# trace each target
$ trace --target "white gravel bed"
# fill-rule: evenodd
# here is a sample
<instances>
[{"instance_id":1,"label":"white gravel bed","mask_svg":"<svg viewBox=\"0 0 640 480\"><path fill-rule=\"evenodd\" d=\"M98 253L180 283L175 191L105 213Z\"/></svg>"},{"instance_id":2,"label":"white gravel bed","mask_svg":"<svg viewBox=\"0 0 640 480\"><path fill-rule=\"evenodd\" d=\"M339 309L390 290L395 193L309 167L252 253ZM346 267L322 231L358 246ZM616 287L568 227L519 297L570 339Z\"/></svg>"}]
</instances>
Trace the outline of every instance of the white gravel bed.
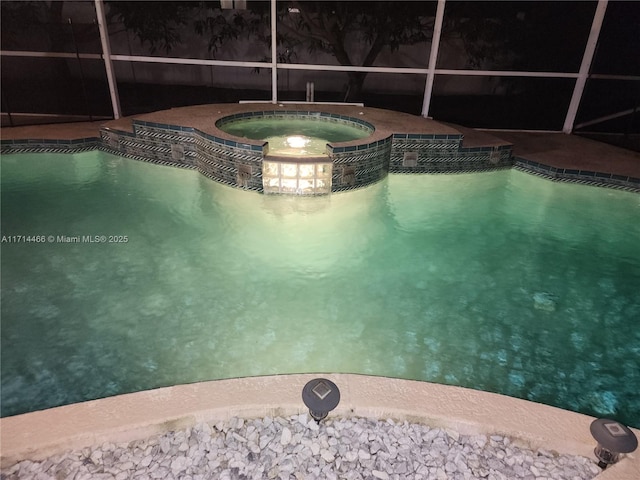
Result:
<instances>
[{"instance_id":1,"label":"white gravel bed","mask_svg":"<svg viewBox=\"0 0 640 480\"><path fill-rule=\"evenodd\" d=\"M517 448L507 437L481 435L469 436L450 431L418 424L358 418L330 418L318 425L306 413L286 418L232 419L214 424L200 423L191 428L121 445L108 443L51 457L40 462L22 461L1 472L2 480L24 479L47 480L147 480L151 479L216 480L274 479L299 480L350 480L405 479L463 480L476 479L503 480L590 480L601 472L594 461L583 457Z\"/></svg>"}]
</instances>

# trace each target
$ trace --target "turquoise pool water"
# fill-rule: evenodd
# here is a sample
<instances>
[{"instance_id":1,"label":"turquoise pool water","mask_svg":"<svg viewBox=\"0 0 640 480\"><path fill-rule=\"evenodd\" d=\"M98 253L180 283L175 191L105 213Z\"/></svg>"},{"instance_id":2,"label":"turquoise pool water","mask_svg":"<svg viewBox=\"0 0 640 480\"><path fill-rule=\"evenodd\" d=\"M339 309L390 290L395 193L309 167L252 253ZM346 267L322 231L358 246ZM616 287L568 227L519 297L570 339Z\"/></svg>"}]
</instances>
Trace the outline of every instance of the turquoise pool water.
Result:
<instances>
[{"instance_id":1,"label":"turquoise pool water","mask_svg":"<svg viewBox=\"0 0 640 480\"><path fill-rule=\"evenodd\" d=\"M98 152L73 155L2 155L1 403L3 416L79 401L174 384L232 377L302 372L349 372L425 380L503 393L598 416L609 416L640 428L640 195L607 189L555 183L516 171L453 175L395 175L366 189L323 197L264 196L219 185L194 172L133 161ZM6 240L20 235L45 238L36 242Z\"/></svg>"},{"instance_id":2,"label":"turquoise pool water","mask_svg":"<svg viewBox=\"0 0 640 480\"><path fill-rule=\"evenodd\" d=\"M280 118L276 119L252 118L230 122L218 127L222 130L239 137L243 137L256 140L266 140L269 144L269 154L274 155L309 156L322 155L326 153L326 143L343 142L368 137L372 132L365 129L346 124L331 123L331 122L302 117L295 119Z\"/></svg>"}]
</instances>

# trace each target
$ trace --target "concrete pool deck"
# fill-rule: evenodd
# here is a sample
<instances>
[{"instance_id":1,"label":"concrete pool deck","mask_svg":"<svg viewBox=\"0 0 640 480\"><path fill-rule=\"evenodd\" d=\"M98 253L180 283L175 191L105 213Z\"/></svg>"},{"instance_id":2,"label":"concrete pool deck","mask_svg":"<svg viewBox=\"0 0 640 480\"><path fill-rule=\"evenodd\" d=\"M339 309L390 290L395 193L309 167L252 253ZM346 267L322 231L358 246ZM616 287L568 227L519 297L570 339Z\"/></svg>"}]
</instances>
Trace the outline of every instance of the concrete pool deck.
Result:
<instances>
[{"instance_id":1,"label":"concrete pool deck","mask_svg":"<svg viewBox=\"0 0 640 480\"><path fill-rule=\"evenodd\" d=\"M109 443L124 443L143 439L170 431L187 428L202 422L211 423L236 417L244 419L302 414L308 412L301 399L302 386L319 375L299 374L224 380L169 387L80 403L1 419L0 424L2 444L1 465L4 470L20 460L40 460L69 450ZM593 418L553 407L491 393L424 382L347 374L322 374L337 384L341 392L341 402L328 418L350 418L392 419L447 429L466 435L500 435L509 437L518 446L586 457L596 461L593 451L595 444L588 429ZM623 457L621 461L605 470L596 477L600 480L635 480L640 477L640 456L637 451Z\"/></svg>"}]
</instances>

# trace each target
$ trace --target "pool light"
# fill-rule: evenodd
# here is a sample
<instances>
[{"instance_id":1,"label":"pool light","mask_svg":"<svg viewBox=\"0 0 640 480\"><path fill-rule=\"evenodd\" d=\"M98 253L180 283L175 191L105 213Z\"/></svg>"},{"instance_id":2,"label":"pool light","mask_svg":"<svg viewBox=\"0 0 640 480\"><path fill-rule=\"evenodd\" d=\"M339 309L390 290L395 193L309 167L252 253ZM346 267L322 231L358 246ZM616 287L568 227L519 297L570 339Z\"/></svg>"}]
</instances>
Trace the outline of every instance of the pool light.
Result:
<instances>
[{"instance_id":1,"label":"pool light","mask_svg":"<svg viewBox=\"0 0 640 480\"><path fill-rule=\"evenodd\" d=\"M598 466L603 469L606 469L608 465L616 463L618 461L621 454L633 452L637 448L638 444L637 438L633 432L627 427L613 420L607 419L596 419L591 423L590 430L592 435L597 442L597 445L594 450L595 455L599 461Z\"/></svg>"},{"instance_id":2,"label":"pool light","mask_svg":"<svg viewBox=\"0 0 640 480\"><path fill-rule=\"evenodd\" d=\"M297 135L293 135L295 136L288 136L286 139L286 143L289 147L297 149L301 149L303 148L309 143L310 139L303 136Z\"/></svg>"},{"instance_id":3,"label":"pool light","mask_svg":"<svg viewBox=\"0 0 640 480\"><path fill-rule=\"evenodd\" d=\"M336 407L340 400L340 393L338 388L334 383L327 379L321 378L317 378L308 382L304 387L302 391L302 398L304 403L307 407L312 418L319 424L321 420L327 417L328 413Z\"/></svg>"},{"instance_id":4,"label":"pool light","mask_svg":"<svg viewBox=\"0 0 640 480\"><path fill-rule=\"evenodd\" d=\"M312 195L327 194L331 192L332 165L329 163L312 163L302 162L298 163L284 162L277 162L266 160L263 163L263 168L262 172L264 193L279 193L303 195Z\"/></svg>"}]
</instances>

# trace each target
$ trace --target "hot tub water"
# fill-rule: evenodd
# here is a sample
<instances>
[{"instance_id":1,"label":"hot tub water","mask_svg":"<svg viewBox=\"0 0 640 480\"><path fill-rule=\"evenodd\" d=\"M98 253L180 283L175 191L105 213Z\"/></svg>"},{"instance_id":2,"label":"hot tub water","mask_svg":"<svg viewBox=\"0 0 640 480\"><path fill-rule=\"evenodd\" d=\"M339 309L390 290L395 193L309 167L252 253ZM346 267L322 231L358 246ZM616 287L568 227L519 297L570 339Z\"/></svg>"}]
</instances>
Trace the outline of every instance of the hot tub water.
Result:
<instances>
[{"instance_id":1,"label":"hot tub water","mask_svg":"<svg viewBox=\"0 0 640 480\"><path fill-rule=\"evenodd\" d=\"M257 140L264 140L269 142L269 155L300 156L298 157L325 155L327 143L349 141L367 137L372 133L368 130L351 125L320 120L312 117L301 117L296 119L280 118L261 118L257 117L226 123L219 127L224 131L239 137Z\"/></svg>"}]
</instances>

